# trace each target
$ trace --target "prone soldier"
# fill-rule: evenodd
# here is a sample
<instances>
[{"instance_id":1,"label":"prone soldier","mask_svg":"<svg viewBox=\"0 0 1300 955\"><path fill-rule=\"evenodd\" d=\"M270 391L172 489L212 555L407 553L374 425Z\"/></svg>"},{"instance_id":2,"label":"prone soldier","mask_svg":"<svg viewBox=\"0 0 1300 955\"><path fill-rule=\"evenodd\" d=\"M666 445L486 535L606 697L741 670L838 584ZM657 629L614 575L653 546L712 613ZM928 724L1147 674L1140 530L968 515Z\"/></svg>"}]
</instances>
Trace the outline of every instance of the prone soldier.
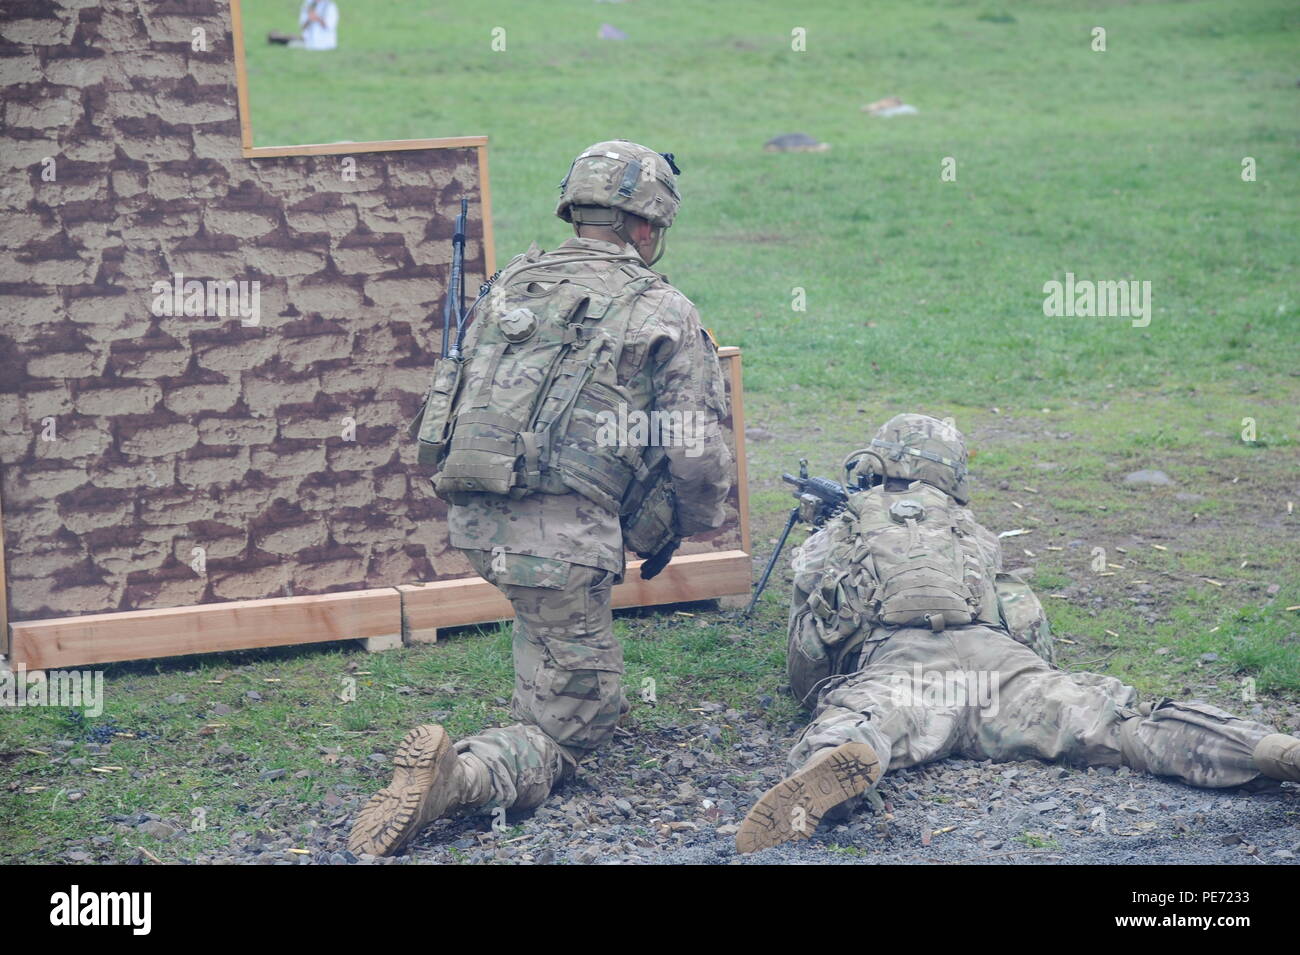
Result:
<instances>
[{"instance_id":1,"label":"prone soldier","mask_svg":"<svg viewBox=\"0 0 1300 955\"><path fill-rule=\"evenodd\" d=\"M1022 581L1003 573L999 540L969 512L965 439L956 429L927 415L907 414L892 418L866 447L845 459L852 492L843 511L828 521L796 552L787 662L792 692L815 712L789 756L790 776L762 795L736 832L737 849L744 854L810 836L827 811L848 809L890 769L916 766L946 757L1058 760L1080 766L1123 766L1203 787L1235 787L1263 777L1300 782L1300 739L1201 702L1140 702L1135 689L1108 675L1057 670L1052 664L1052 636L1036 596Z\"/></svg>"}]
</instances>

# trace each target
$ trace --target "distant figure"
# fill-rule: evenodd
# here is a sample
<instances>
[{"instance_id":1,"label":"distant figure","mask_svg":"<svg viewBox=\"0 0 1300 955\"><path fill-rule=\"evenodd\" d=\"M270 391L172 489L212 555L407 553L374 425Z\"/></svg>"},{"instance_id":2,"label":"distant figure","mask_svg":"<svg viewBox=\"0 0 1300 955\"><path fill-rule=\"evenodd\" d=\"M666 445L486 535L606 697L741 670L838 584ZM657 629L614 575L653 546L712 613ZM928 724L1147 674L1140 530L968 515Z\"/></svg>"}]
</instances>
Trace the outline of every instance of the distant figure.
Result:
<instances>
[{"instance_id":1,"label":"distant figure","mask_svg":"<svg viewBox=\"0 0 1300 955\"><path fill-rule=\"evenodd\" d=\"M303 0L299 18L300 34L294 35L273 31L268 34L268 42L311 50L331 50L337 47L338 8L333 0Z\"/></svg>"}]
</instances>

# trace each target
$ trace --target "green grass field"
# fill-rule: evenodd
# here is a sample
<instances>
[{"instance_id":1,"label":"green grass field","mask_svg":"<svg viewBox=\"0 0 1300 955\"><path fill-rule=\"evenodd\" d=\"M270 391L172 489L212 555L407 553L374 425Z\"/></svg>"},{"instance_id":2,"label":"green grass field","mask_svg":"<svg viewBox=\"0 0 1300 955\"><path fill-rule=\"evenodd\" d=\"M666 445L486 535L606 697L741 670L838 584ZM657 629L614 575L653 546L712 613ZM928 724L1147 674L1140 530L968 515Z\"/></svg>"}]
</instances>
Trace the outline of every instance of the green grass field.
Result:
<instances>
[{"instance_id":1,"label":"green grass field","mask_svg":"<svg viewBox=\"0 0 1300 955\"><path fill-rule=\"evenodd\" d=\"M1294 729L1300 722L1300 594L1300 479L1300 339L1296 282L1300 8L1283 1L1116 4L883 3L703 4L672 0L454 3L341 0L340 50L323 54L269 47L255 38L294 27L296 1L243 3L256 145L488 134L498 257L503 261L533 240L554 247L567 228L552 216L558 183L578 149L604 138L631 138L677 155L685 204L660 266L693 301L721 343L744 347L747 422L774 437L749 443L755 557L765 561L790 500L778 476L804 455L824 474L891 414L912 408L954 418L972 440L976 512L992 529L1030 532L1005 541L1009 565L1032 567L1069 668L1103 670L1156 695L1199 696ZM458 735L504 719L511 674L507 634L492 631L367 658L349 649L279 651L110 667L108 708L95 724L113 742L111 758L87 750L85 723L59 711L19 710L0 721L0 785L25 797L0 801L1 859L53 859L91 833L109 837L99 853L126 859L142 844L167 860L216 846L241 824L301 831L307 806L340 782L379 785L356 768L414 723L437 717ZM743 708L770 694L773 735L785 734L795 711L782 692L786 582L779 573L752 622L703 608L620 616L630 697L646 675L658 683L659 708L633 707L629 729L649 731L708 699ZM1154 311L1148 328L1121 318L1045 318L1042 285L1069 272L1082 279L1151 281ZM166 846L106 823L111 814L150 811L185 821L196 804L229 821ZM269 787L256 774L279 766L309 773L274 783L289 802L255 823L240 817ZM798 131L832 144L824 154L766 154L765 139ZM920 114L877 120L859 107L898 94ZM1167 470L1173 487L1129 488L1122 476L1141 467ZM75 744L63 754L121 768L97 774L50 758L64 738ZM597 39L603 21L628 33L624 42ZM356 702L338 700L341 679L358 680ZM1090 49L1094 26L1107 29L1107 52ZM956 159L957 181L940 181L943 158ZM791 51L792 29L806 29L806 52ZM1091 569L1093 547L1105 548L1108 570ZM1255 159L1257 181L1242 181L1242 158ZM1257 441L1240 438L1245 417L1256 420ZM807 311L791 309L795 288L806 290ZM496 27L505 28L506 51L491 49Z\"/></svg>"},{"instance_id":2,"label":"green grass field","mask_svg":"<svg viewBox=\"0 0 1300 955\"><path fill-rule=\"evenodd\" d=\"M258 43L267 30L292 25L296 2L246 4L253 129L256 145L488 134L497 244L502 260L533 240L554 245L564 232L552 215L558 184L576 151L603 138L629 138L678 155L685 204L661 267L695 302L720 341L745 347L749 394L787 398L799 384L798 410L871 395L927 404L1033 404L1154 383L1294 383L1297 307L1295 273L1297 54L1300 10L1287 2L1114 4L1079 13L1071 2L1019 5L1007 22L980 3L799 4L755 2L732 8L675 0L627 3L343 3L339 50L321 55ZM1155 316L1145 330L1120 319L1046 319L1041 286L1068 271L1080 278L1151 280ZM767 154L766 139L796 130L832 144L823 154ZM921 110L916 117L872 119L859 107L896 94ZM605 20L629 34L623 42L596 38ZM940 163L949 155L957 160L957 181L940 182ZM1091 27L1107 29L1107 52L1091 51ZM1256 159L1258 181L1242 182L1241 160ZM807 290L807 312L790 310L795 286ZM806 52L790 50L795 27L806 29ZM505 29L506 51L492 51L492 29Z\"/></svg>"}]
</instances>

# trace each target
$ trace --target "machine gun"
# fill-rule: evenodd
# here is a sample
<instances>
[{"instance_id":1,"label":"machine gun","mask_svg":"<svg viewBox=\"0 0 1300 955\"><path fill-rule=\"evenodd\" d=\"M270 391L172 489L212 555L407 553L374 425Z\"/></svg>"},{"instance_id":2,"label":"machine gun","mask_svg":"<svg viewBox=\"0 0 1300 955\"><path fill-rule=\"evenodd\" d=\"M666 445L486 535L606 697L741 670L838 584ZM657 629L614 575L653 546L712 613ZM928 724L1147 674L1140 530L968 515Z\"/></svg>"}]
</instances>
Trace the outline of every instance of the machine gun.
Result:
<instances>
[{"instance_id":1,"label":"machine gun","mask_svg":"<svg viewBox=\"0 0 1300 955\"><path fill-rule=\"evenodd\" d=\"M801 520L815 527L820 527L828 520L840 512L847 504L848 494L844 486L830 479L808 476L807 459L800 459L800 471L798 476L783 472L782 480L794 486L794 495L799 502L791 511L777 545L742 616L748 616L753 610L766 585L794 525Z\"/></svg>"}]
</instances>

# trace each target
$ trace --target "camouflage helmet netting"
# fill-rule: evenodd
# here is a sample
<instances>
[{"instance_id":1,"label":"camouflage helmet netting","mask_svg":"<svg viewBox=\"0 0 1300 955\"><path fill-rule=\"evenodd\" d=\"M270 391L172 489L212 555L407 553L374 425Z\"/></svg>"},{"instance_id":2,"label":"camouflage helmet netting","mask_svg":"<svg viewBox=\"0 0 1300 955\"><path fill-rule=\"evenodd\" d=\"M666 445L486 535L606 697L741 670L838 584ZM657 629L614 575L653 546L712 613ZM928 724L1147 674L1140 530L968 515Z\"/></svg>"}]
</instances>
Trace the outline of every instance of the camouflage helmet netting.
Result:
<instances>
[{"instance_id":1,"label":"camouflage helmet netting","mask_svg":"<svg viewBox=\"0 0 1300 955\"><path fill-rule=\"evenodd\" d=\"M963 504L968 503L967 472L968 457L964 437L957 429L938 419L925 415L909 413L894 416L878 430L869 447L851 455L845 466L856 460L858 473L873 473L892 478L921 481L944 491Z\"/></svg>"},{"instance_id":2,"label":"camouflage helmet netting","mask_svg":"<svg viewBox=\"0 0 1300 955\"><path fill-rule=\"evenodd\" d=\"M555 212L564 221L572 221L571 206L599 206L618 209L637 215L664 229L671 226L680 205L675 176L664 157L648 148L625 140L599 142L583 151L574 161L561 186L561 196Z\"/></svg>"}]
</instances>

